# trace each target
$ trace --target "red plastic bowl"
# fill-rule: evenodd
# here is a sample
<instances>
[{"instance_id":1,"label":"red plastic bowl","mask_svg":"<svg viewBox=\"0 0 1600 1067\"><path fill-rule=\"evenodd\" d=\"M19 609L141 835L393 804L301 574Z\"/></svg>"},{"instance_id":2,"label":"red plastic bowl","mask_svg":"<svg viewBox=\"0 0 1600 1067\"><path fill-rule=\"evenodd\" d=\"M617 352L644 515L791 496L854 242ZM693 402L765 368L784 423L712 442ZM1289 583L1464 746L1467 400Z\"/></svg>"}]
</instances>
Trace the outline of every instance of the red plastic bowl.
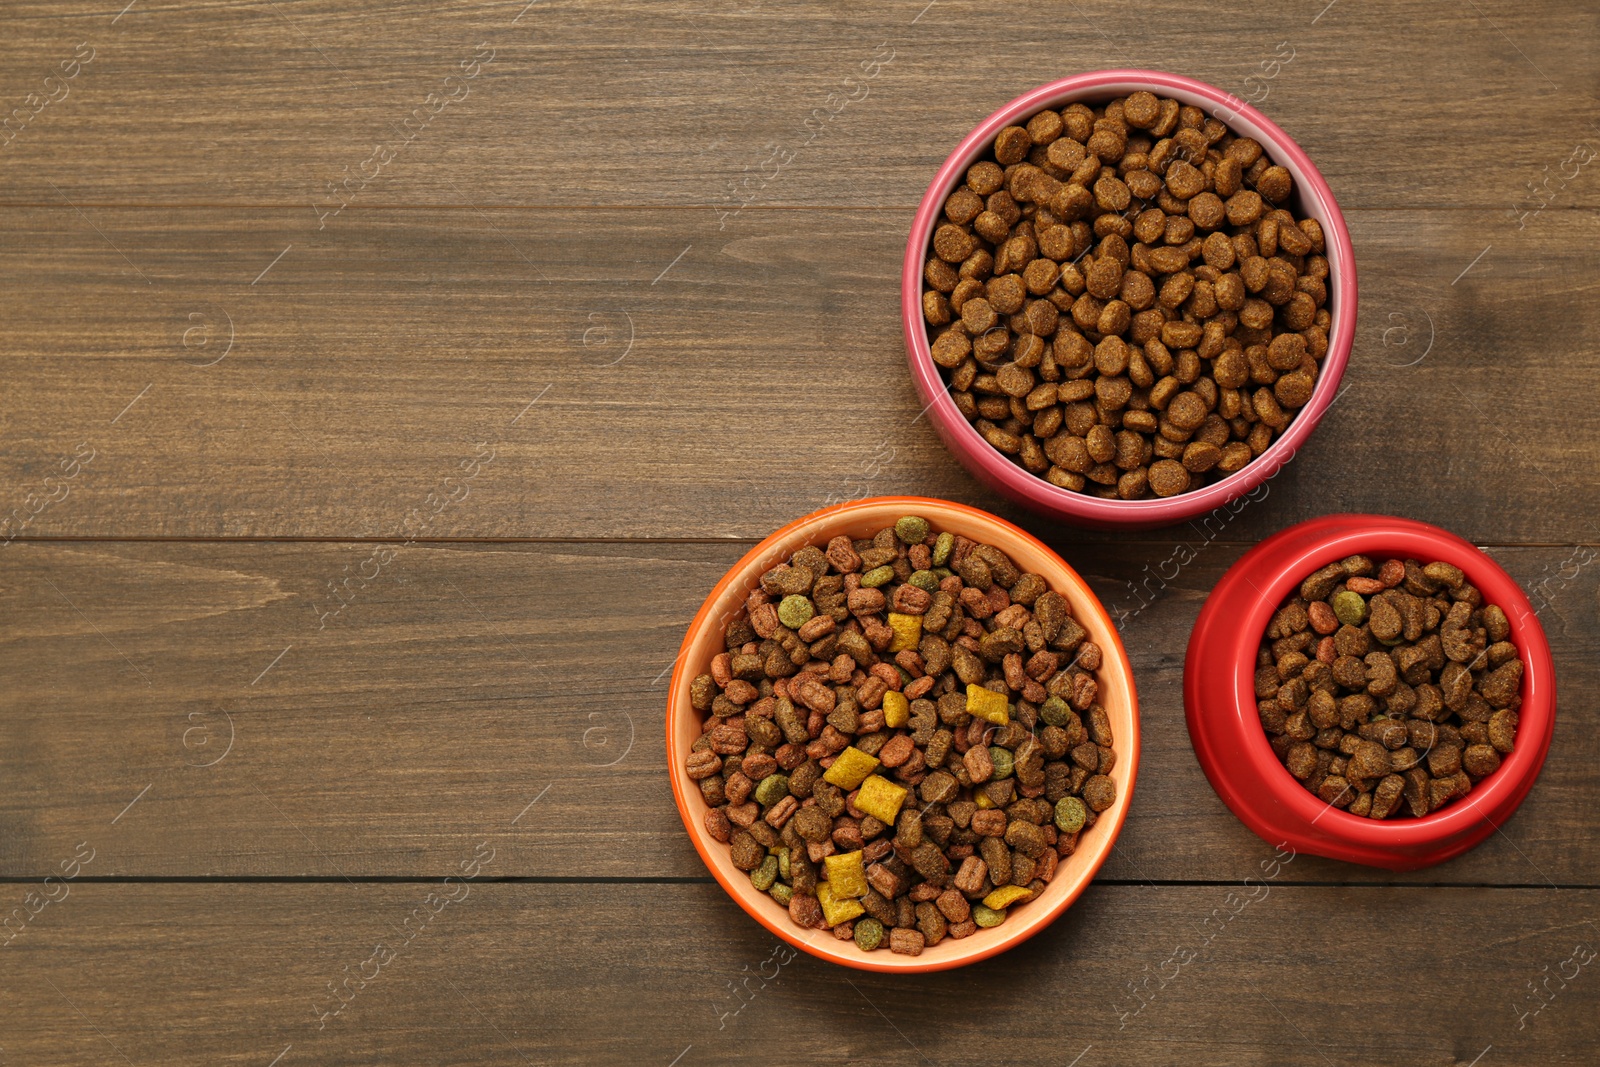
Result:
<instances>
[{"instance_id":1,"label":"red plastic bowl","mask_svg":"<svg viewBox=\"0 0 1600 1067\"><path fill-rule=\"evenodd\" d=\"M1148 70L1105 70L1074 76L1042 86L1011 101L974 129L947 159L928 188L912 224L902 271L902 315L911 373L932 422L951 453L982 483L1023 506L1058 520L1099 528L1148 528L1179 523L1214 510L1253 490L1289 462L1333 400L1350 354L1356 323L1357 287L1354 259L1348 229L1330 189L1306 153L1282 130L1249 104L1204 82L1168 73ZM933 362L921 303L923 265L945 201L972 163L988 152L998 131L1047 107L1056 109L1074 101L1099 102L1142 89L1198 106L1239 133L1255 138L1295 178L1291 208L1322 223L1330 272L1328 308L1333 319L1329 345L1312 398L1262 455L1230 476L1193 491L1162 499L1130 501L1106 500L1058 487L1028 472L988 444L957 410L938 366Z\"/></svg>"},{"instance_id":2,"label":"red plastic bowl","mask_svg":"<svg viewBox=\"0 0 1600 1067\"><path fill-rule=\"evenodd\" d=\"M1258 544L1229 569L1202 607L1188 647L1183 682L1187 723L1198 760L1218 795L1251 830L1275 847L1286 843L1297 851L1399 871L1438 864L1472 848L1508 819L1534 784L1550 746L1556 707L1554 667L1548 641L1526 596L1504 570L1472 544L1440 528L1413 520L1371 515L1334 515L1296 525ZM1427 816L1371 820L1328 806L1289 774L1272 750L1257 714L1253 680L1257 650L1270 618L1290 592L1316 569L1354 554L1447 562L1459 567L1482 592L1485 603L1498 605L1507 615L1525 668L1514 751L1463 799Z\"/></svg>"}]
</instances>

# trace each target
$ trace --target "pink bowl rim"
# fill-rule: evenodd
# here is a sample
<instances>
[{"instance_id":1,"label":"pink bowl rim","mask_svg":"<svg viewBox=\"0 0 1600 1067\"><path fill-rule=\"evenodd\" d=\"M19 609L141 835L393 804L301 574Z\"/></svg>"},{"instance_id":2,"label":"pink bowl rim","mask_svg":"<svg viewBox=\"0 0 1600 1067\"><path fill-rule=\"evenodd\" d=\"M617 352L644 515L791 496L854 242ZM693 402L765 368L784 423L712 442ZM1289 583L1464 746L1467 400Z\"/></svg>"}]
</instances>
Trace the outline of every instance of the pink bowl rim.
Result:
<instances>
[{"instance_id":1,"label":"pink bowl rim","mask_svg":"<svg viewBox=\"0 0 1600 1067\"><path fill-rule=\"evenodd\" d=\"M1079 74L1048 83L1015 98L989 116L961 141L934 176L913 220L902 270L902 317L912 375L931 417L943 428L959 459L979 476L1020 501L1055 517L1112 525L1149 526L1180 522L1224 505L1257 488L1290 461L1334 400L1351 352L1356 324L1357 277L1349 231L1331 189L1310 158L1288 134L1248 103L1203 81L1158 70L1112 69ZM1267 151L1276 161L1294 165L1303 197L1310 201L1322 224L1338 309L1323 366L1311 399L1263 454L1234 474L1195 491L1164 499L1129 501L1107 500L1057 487L1018 466L987 443L958 410L932 357L921 307L922 260L949 189L1003 127L1032 112L1073 100L1144 88L1208 103L1209 113L1232 126L1241 117L1263 134Z\"/></svg>"}]
</instances>

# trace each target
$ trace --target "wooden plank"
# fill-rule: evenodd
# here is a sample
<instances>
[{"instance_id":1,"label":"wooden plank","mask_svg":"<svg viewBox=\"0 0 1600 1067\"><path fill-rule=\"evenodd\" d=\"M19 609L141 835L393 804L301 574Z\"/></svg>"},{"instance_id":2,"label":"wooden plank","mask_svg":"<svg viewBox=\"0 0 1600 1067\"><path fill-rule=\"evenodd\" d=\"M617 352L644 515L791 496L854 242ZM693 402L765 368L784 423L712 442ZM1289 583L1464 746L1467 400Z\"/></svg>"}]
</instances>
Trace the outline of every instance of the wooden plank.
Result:
<instances>
[{"instance_id":1,"label":"wooden plank","mask_svg":"<svg viewBox=\"0 0 1600 1067\"><path fill-rule=\"evenodd\" d=\"M949 497L1020 517L956 466L927 423L906 372L895 297L904 216L878 211L750 212L742 232L705 239L679 211L352 212L308 243L280 211L14 209L0 260L0 318L7 322L5 419L0 420L0 515L44 507L22 530L25 537L378 537L519 538L758 537L830 500L897 491ZM1478 541L1600 541L1592 466L1600 435L1580 382L1600 371L1600 309L1583 298L1600 268L1600 215L1563 211L1561 225L1501 244L1489 212L1354 212L1364 297L1348 390L1298 457L1229 528L1230 539L1253 540L1292 521L1338 509L1435 519ZM477 456L493 452L469 498L421 521L407 517ZM80 446L95 455L71 486L44 483ZM1536 323L1563 323L1559 359Z\"/></svg>"},{"instance_id":2,"label":"wooden plank","mask_svg":"<svg viewBox=\"0 0 1600 1067\"><path fill-rule=\"evenodd\" d=\"M621 1063L746 1064L753 1049L789 1062L1014 1062L1155 1065L1325 1067L1327 1063L1380 1062L1405 1067L1573 1063L1600 1038L1594 968L1596 891L1289 887L1094 887L1050 929L1000 957L965 969L909 979L847 970L793 952L747 918L715 885L273 885L78 885L1 951L0 990L9 1006L4 1049L14 1062L220 1064L472 1063L490 1065ZM423 923L434 890L461 898ZM329 986L350 979L341 1015ZM26 887L11 884L0 897L21 902ZM1527 987L1548 983L1544 1000L1532 1000Z\"/></svg>"},{"instance_id":3,"label":"wooden plank","mask_svg":"<svg viewBox=\"0 0 1600 1067\"><path fill-rule=\"evenodd\" d=\"M1146 67L1184 72L1257 102L1313 155L1349 208L1469 206L1493 212L1506 240L1537 204L1597 205L1600 194L1573 146L1596 143L1597 103L1586 95L1596 17L1580 5L1487 3L1459 6L1408 0L1369 18L1348 5L1251 3L1214 19L1174 0L1142 5L1135 23L1117 3L1086 2L1066 13L1045 2L1017 6L1002 20L972 0L904 0L847 9L827 2L708 4L471 2L441 6L410 0L356 13L330 0L238 5L45 3L10 4L0 63L7 104L28 120L0 156L6 203L278 204L302 232L332 183L350 181L346 196L367 204L689 205L701 230L752 196L760 205L910 206L917 202L938 164L975 123L1012 97L1059 76L1105 68ZM95 57L65 86L44 82L82 41ZM1463 157L1497 161L1480 179L1464 180ZM68 94L43 108L26 98Z\"/></svg>"},{"instance_id":4,"label":"wooden plank","mask_svg":"<svg viewBox=\"0 0 1600 1067\"><path fill-rule=\"evenodd\" d=\"M670 798L664 763L665 678L691 615L744 545L412 545L375 558L373 544L18 544L7 549L0 603L0 781L0 876L43 877L84 838L101 849L96 874L124 876L442 876L471 834L505 833L499 871L520 877L705 877ZM1054 545L1090 580L1111 610L1130 613L1124 631L1141 696L1143 756L1132 814L1104 876L1130 883L1243 879L1261 845L1221 804L1197 767L1182 718L1182 654L1202 598L1242 549L1238 543L1189 544L1196 556L1145 609L1130 584L1174 545L1092 546L1057 538ZM1304 857L1286 877L1296 880L1525 885L1600 885L1600 846L1590 831L1592 798L1600 787L1600 609L1592 551L1526 547L1493 550L1513 576L1538 595L1553 645L1562 696L1554 743L1539 783L1517 816L1474 852L1443 866L1403 876ZM340 582L350 603L334 615L328 583Z\"/></svg>"}]
</instances>

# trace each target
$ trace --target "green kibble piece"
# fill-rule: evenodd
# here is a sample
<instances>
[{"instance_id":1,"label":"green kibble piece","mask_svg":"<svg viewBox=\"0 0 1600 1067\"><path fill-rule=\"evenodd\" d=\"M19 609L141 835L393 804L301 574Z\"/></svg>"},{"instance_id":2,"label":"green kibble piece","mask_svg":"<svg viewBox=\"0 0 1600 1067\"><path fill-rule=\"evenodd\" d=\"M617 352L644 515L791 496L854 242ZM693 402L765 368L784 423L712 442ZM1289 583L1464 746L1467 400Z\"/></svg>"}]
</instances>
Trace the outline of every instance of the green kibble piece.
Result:
<instances>
[{"instance_id":1,"label":"green kibble piece","mask_svg":"<svg viewBox=\"0 0 1600 1067\"><path fill-rule=\"evenodd\" d=\"M788 848L781 846L771 851L778 858L779 866L779 877L786 882L791 880L790 865L790 852Z\"/></svg>"},{"instance_id":2,"label":"green kibble piece","mask_svg":"<svg viewBox=\"0 0 1600 1067\"><path fill-rule=\"evenodd\" d=\"M905 516L898 520L894 527L896 536L904 543L908 545L922 544L930 533L930 526L927 520L918 516Z\"/></svg>"},{"instance_id":3,"label":"green kibble piece","mask_svg":"<svg viewBox=\"0 0 1600 1067\"><path fill-rule=\"evenodd\" d=\"M879 947L884 939L885 931L881 922L872 918L863 918L856 921L853 930L853 937L858 947L864 951L872 951Z\"/></svg>"},{"instance_id":4,"label":"green kibble piece","mask_svg":"<svg viewBox=\"0 0 1600 1067\"><path fill-rule=\"evenodd\" d=\"M884 565L868 571L861 576L860 583L861 587L874 588L884 585L894 578L894 571L892 566Z\"/></svg>"},{"instance_id":5,"label":"green kibble piece","mask_svg":"<svg viewBox=\"0 0 1600 1067\"><path fill-rule=\"evenodd\" d=\"M776 803L789 793L789 780L787 776L781 773L774 773L761 780L754 790L754 798L764 807L769 807Z\"/></svg>"},{"instance_id":6,"label":"green kibble piece","mask_svg":"<svg viewBox=\"0 0 1600 1067\"><path fill-rule=\"evenodd\" d=\"M932 551L932 561L936 567L942 567L947 564L952 554L955 542L954 534L948 532L939 533Z\"/></svg>"},{"instance_id":7,"label":"green kibble piece","mask_svg":"<svg viewBox=\"0 0 1600 1067\"><path fill-rule=\"evenodd\" d=\"M782 882L773 884L768 893L776 902L785 907L789 905L794 893L793 887Z\"/></svg>"},{"instance_id":8,"label":"green kibble piece","mask_svg":"<svg viewBox=\"0 0 1600 1067\"><path fill-rule=\"evenodd\" d=\"M812 618L815 612L814 606L806 596L793 594L784 597L778 607L777 611L780 622L790 629L797 630Z\"/></svg>"},{"instance_id":9,"label":"green kibble piece","mask_svg":"<svg viewBox=\"0 0 1600 1067\"><path fill-rule=\"evenodd\" d=\"M940 578L929 570L919 570L912 573L908 579L908 583L931 594L939 589Z\"/></svg>"},{"instance_id":10,"label":"green kibble piece","mask_svg":"<svg viewBox=\"0 0 1600 1067\"><path fill-rule=\"evenodd\" d=\"M1010 750L997 746L990 746L988 751L993 765L992 779L999 780L1010 777L1014 770L1013 754Z\"/></svg>"},{"instance_id":11,"label":"green kibble piece","mask_svg":"<svg viewBox=\"0 0 1600 1067\"><path fill-rule=\"evenodd\" d=\"M776 856L768 855L761 865L751 872L750 876L753 887L764 892L772 889L777 880L779 869L779 862Z\"/></svg>"},{"instance_id":12,"label":"green kibble piece","mask_svg":"<svg viewBox=\"0 0 1600 1067\"><path fill-rule=\"evenodd\" d=\"M1072 714L1069 704L1062 698L1055 696L1050 696L1040 708L1040 716L1048 726L1064 727L1068 722Z\"/></svg>"},{"instance_id":13,"label":"green kibble piece","mask_svg":"<svg viewBox=\"0 0 1600 1067\"><path fill-rule=\"evenodd\" d=\"M1360 627L1367 617L1367 604L1360 594L1348 590L1344 590L1335 595L1331 605L1339 622L1345 625Z\"/></svg>"},{"instance_id":14,"label":"green kibble piece","mask_svg":"<svg viewBox=\"0 0 1600 1067\"><path fill-rule=\"evenodd\" d=\"M996 927L1003 923L1006 917L1005 909L996 910L979 903L973 905L971 911L971 918L979 928L991 928Z\"/></svg>"},{"instance_id":15,"label":"green kibble piece","mask_svg":"<svg viewBox=\"0 0 1600 1067\"><path fill-rule=\"evenodd\" d=\"M1064 833L1078 833L1086 823L1087 809L1083 801L1077 797L1067 796L1058 801L1055 807L1054 821L1058 829Z\"/></svg>"},{"instance_id":16,"label":"green kibble piece","mask_svg":"<svg viewBox=\"0 0 1600 1067\"><path fill-rule=\"evenodd\" d=\"M950 568L943 566L936 566L931 573L942 582L945 579L952 577L954 573Z\"/></svg>"}]
</instances>

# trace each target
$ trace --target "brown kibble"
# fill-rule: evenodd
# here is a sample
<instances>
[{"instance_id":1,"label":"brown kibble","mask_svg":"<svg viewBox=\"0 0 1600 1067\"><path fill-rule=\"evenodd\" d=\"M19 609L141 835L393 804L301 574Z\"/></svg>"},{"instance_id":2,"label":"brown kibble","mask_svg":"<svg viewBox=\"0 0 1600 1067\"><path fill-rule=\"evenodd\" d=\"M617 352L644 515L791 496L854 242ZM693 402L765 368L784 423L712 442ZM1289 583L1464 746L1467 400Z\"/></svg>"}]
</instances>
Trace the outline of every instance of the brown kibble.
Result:
<instances>
[{"instance_id":1,"label":"brown kibble","mask_svg":"<svg viewBox=\"0 0 1600 1067\"><path fill-rule=\"evenodd\" d=\"M1246 189L1236 193L1225 202L1227 221L1232 225L1238 227L1248 226L1256 222L1265 210L1261 195L1254 190Z\"/></svg>"},{"instance_id":2,"label":"brown kibble","mask_svg":"<svg viewBox=\"0 0 1600 1067\"><path fill-rule=\"evenodd\" d=\"M1508 708L1518 697L1524 669L1520 659L1511 659L1482 677L1477 686L1479 692L1491 707L1498 709Z\"/></svg>"},{"instance_id":3,"label":"brown kibble","mask_svg":"<svg viewBox=\"0 0 1600 1067\"><path fill-rule=\"evenodd\" d=\"M1485 743L1468 745L1461 756L1461 766L1472 778L1482 778L1500 767L1501 756L1493 746Z\"/></svg>"},{"instance_id":4,"label":"brown kibble","mask_svg":"<svg viewBox=\"0 0 1600 1067\"><path fill-rule=\"evenodd\" d=\"M1004 180L1004 171L992 161L980 161L969 168L966 179L967 186L980 196L986 197L996 192L1002 187Z\"/></svg>"},{"instance_id":5,"label":"brown kibble","mask_svg":"<svg viewBox=\"0 0 1600 1067\"><path fill-rule=\"evenodd\" d=\"M1160 101L1153 93L1141 90L1131 94L1123 101L1123 116L1128 125L1141 129L1149 129L1154 126L1160 117Z\"/></svg>"},{"instance_id":6,"label":"brown kibble","mask_svg":"<svg viewBox=\"0 0 1600 1067\"><path fill-rule=\"evenodd\" d=\"M1026 470L1066 490L1134 500L1186 492L1240 471L1266 450L1314 396L1329 333L1331 280L1320 224L1293 215L1293 179L1249 137L1234 137L1223 123L1179 102L1141 90L1110 102L1037 112L996 134L992 157L969 166L965 184L947 196L924 271L923 314L936 364L948 373L955 405L987 442ZM1087 445L1093 426L1144 438L1083 462L1074 438ZM1197 435L1208 417L1221 428L1221 436Z\"/></svg>"},{"instance_id":7,"label":"brown kibble","mask_svg":"<svg viewBox=\"0 0 1600 1067\"><path fill-rule=\"evenodd\" d=\"M1297 409L1309 402L1314 392L1315 380L1308 372L1297 371L1280 377L1273 387L1275 398L1284 409Z\"/></svg>"},{"instance_id":8,"label":"brown kibble","mask_svg":"<svg viewBox=\"0 0 1600 1067\"><path fill-rule=\"evenodd\" d=\"M1033 145L1032 137L1025 128L1017 126L1009 126L1000 131L996 138L994 146L995 158L1001 165L1008 166L1021 162Z\"/></svg>"},{"instance_id":9,"label":"brown kibble","mask_svg":"<svg viewBox=\"0 0 1600 1067\"><path fill-rule=\"evenodd\" d=\"M1163 497L1174 496L1188 489L1191 479L1189 470L1181 463L1168 459L1162 459L1151 465L1148 477L1150 489L1158 496Z\"/></svg>"},{"instance_id":10,"label":"brown kibble","mask_svg":"<svg viewBox=\"0 0 1600 1067\"><path fill-rule=\"evenodd\" d=\"M984 208L982 198L967 186L960 186L946 200L944 211L946 217L950 222L961 225L971 222Z\"/></svg>"},{"instance_id":11,"label":"brown kibble","mask_svg":"<svg viewBox=\"0 0 1600 1067\"><path fill-rule=\"evenodd\" d=\"M1180 430L1190 431L1199 427L1208 413L1204 401L1194 392L1183 392L1175 396L1169 404L1166 412L1168 420Z\"/></svg>"},{"instance_id":12,"label":"brown kibble","mask_svg":"<svg viewBox=\"0 0 1600 1067\"><path fill-rule=\"evenodd\" d=\"M766 855L766 849L746 830L741 829L735 832L732 837L730 854L734 866L743 871L751 871L760 865Z\"/></svg>"},{"instance_id":13,"label":"brown kibble","mask_svg":"<svg viewBox=\"0 0 1600 1067\"><path fill-rule=\"evenodd\" d=\"M1292 192L1292 179L1288 171L1283 166L1273 166L1266 169L1256 181L1256 188L1260 195L1276 204L1284 202Z\"/></svg>"},{"instance_id":14,"label":"brown kibble","mask_svg":"<svg viewBox=\"0 0 1600 1067\"><path fill-rule=\"evenodd\" d=\"M803 928L817 928L823 924L823 912L820 903L814 895L803 895L797 891L790 901L789 910L791 921Z\"/></svg>"},{"instance_id":15,"label":"brown kibble","mask_svg":"<svg viewBox=\"0 0 1600 1067\"><path fill-rule=\"evenodd\" d=\"M1088 807L1095 812L1103 812L1116 801L1116 786L1114 780L1103 774L1096 774L1086 780L1082 789L1082 796Z\"/></svg>"},{"instance_id":16,"label":"brown kibble","mask_svg":"<svg viewBox=\"0 0 1600 1067\"><path fill-rule=\"evenodd\" d=\"M1181 461L1186 470L1195 474L1202 474L1214 468L1222 457L1222 450L1215 445L1196 441L1185 446Z\"/></svg>"},{"instance_id":17,"label":"brown kibble","mask_svg":"<svg viewBox=\"0 0 1600 1067\"><path fill-rule=\"evenodd\" d=\"M1469 794L1473 782L1493 773L1513 749L1524 666L1515 646L1505 639L1486 644L1491 626L1509 638L1509 621L1453 565L1356 556L1328 565L1307 577L1274 616L1262 638L1256 678L1259 718L1285 768L1328 803L1333 803L1337 776L1359 793L1348 809L1381 819L1400 815L1401 802L1413 818L1436 811ZM1306 619L1317 638L1314 663L1292 616Z\"/></svg>"},{"instance_id":18,"label":"brown kibble","mask_svg":"<svg viewBox=\"0 0 1600 1067\"><path fill-rule=\"evenodd\" d=\"M1114 176L1104 175L1096 183L1093 190L1097 206L1103 210L1119 212L1127 209L1132 199L1128 186Z\"/></svg>"},{"instance_id":19,"label":"brown kibble","mask_svg":"<svg viewBox=\"0 0 1600 1067\"><path fill-rule=\"evenodd\" d=\"M1034 145L1047 145L1061 137L1065 127L1058 112L1047 110L1037 114L1030 119L1026 126L1027 131Z\"/></svg>"},{"instance_id":20,"label":"brown kibble","mask_svg":"<svg viewBox=\"0 0 1600 1067\"><path fill-rule=\"evenodd\" d=\"M933 246L936 256L948 263L959 263L966 259L977 248L976 239L972 234L953 224L946 223L936 230L933 242Z\"/></svg>"},{"instance_id":21,"label":"brown kibble","mask_svg":"<svg viewBox=\"0 0 1600 1067\"><path fill-rule=\"evenodd\" d=\"M1374 819L1386 819L1401 805L1406 781L1398 774L1391 774L1384 777L1375 788L1368 816Z\"/></svg>"},{"instance_id":22,"label":"brown kibble","mask_svg":"<svg viewBox=\"0 0 1600 1067\"><path fill-rule=\"evenodd\" d=\"M925 942L924 934L920 930L897 927L890 931L889 940L889 945L891 952L903 955L917 956L922 953Z\"/></svg>"},{"instance_id":23,"label":"brown kibble","mask_svg":"<svg viewBox=\"0 0 1600 1067\"><path fill-rule=\"evenodd\" d=\"M727 843L731 840L732 826L725 811L719 808L709 808L705 814L704 823L707 831L712 837L720 842Z\"/></svg>"},{"instance_id":24,"label":"brown kibble","mask_svg":"<svg viewBox=\"0 0 1600 1067\"><path fill-rule=\"evenodd\" d=\"M1487 733L1490 744L1500 753L1508 754L1514 750L1514 736L1519 717L1516 711L1500 710L1492 716L1487 726Z\"/></svg>"},{"instance_id":25,"label":"brown kibble","mask_svg":"<svg viewBox=\"0 0 1600 1067\"><path fill-rule=\"evenodd\" d=\"M1202 171L1186 161L1180 160L1169 166L1166 176L1166 188L1176 197L1181 200L1187 200L1203 191L1208 181Z\"/></svg>"}]
</instances>

